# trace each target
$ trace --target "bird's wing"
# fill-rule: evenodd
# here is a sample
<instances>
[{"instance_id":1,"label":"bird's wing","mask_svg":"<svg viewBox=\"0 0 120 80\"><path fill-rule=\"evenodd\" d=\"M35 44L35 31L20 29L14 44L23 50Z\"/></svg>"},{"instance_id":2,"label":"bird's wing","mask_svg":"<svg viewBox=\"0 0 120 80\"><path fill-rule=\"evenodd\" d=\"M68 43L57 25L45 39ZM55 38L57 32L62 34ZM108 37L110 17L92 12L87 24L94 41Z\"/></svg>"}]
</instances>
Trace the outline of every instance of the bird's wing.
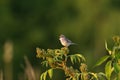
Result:
<instances>
[{"instance_id":1,"label":"bird's wing","mask_svg":"<svg viewBox=\"0 0 120 80\"><path fill-rule=\"evenodd\" d=\"M68 43L72 43L72 41L68 39L66 39Z\"/></svg>"}]
</instances>

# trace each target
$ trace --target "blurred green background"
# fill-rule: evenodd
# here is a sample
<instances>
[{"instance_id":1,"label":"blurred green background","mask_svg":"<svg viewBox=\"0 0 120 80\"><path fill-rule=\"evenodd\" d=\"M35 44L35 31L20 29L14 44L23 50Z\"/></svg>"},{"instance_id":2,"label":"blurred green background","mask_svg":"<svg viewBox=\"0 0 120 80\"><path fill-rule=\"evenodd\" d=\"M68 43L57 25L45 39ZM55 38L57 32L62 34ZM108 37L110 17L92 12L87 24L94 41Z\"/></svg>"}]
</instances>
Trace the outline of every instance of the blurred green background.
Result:
<instances>
[{"instance_id":1,"label":"blurred green background","mask_svg":"<svg viewBox=\"0 0 120 80\"><path fill-rule=\"evenodd\" d=\"M62 46L59 41L59 35L62 34L66 35L71 40L80 45L74 46L70 46L71 54L74 53L79 53L83 54L86 58L89 70L97 72L98 71L104 70L102 67L94 69L92 69L92 67L99 58L104 55L107 54L105 50L104 43L105 40L111 40L112 36L116 35L120 35L120 0L0 0L0 54L0 69L3 70L3 75L5 79L4 73L5 75L5 63L3 59L4 52L3 47L5 43L9 40L12 41L13 47L13 55L12 60L10 64L12 64L7 66L11 66L12 70L11 74L13 74L12 80L23 80L25 79L18 77L24 74L24 70L22 67L24 64L24 60L23 56L26 55L30 61L31 64L35 70L36 75L37 79L35 80L38 80L42 68L40 63L40 59L36 59L36 53L35 51L36 47L44 48L45 49L50 48L54 49L55 48L61 48ZM64 78L63 74L59 75L59 73L55 76L57 80L61 80L60 77ZM64 72L59 72L62 73Z\"/></svg>"}]
</instances>

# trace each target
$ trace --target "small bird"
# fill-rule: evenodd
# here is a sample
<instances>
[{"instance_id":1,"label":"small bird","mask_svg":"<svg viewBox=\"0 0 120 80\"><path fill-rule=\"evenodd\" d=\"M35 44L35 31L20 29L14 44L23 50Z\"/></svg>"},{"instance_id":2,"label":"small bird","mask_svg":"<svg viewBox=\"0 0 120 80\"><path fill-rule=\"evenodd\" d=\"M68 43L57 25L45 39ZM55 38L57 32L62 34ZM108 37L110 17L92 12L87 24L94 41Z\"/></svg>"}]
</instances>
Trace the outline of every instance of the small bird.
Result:
<instances>
[{"instance_id":1,"label":"small bird","mask_svg":"<svg viewBox=\"0 0 120 80\"><path fill-rule=\"evenodd\" d=\"M63 35L62 33L59 38L60 41L63 46L67 47L71 45L76 44L74 43Z\"/></svg>"}]
</instances>

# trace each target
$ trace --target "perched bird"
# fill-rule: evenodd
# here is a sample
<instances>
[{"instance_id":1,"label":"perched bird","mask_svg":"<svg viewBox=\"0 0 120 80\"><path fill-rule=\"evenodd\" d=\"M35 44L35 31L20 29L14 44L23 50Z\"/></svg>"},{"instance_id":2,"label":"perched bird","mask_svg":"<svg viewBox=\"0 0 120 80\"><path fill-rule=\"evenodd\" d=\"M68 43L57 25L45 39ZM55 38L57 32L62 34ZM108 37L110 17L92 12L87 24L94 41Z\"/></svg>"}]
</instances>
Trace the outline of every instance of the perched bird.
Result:
<instances>
[{"instance_id":1,"label":"perched bird","mask_svg":"<svg viewBox=\"0 0 120 80\"><path fill-rule=\"evenodd\" d=\"M59 38L60 41L63 46L67 47L71 45L76 44L74 43L63 35L62 33Z\"/></svg>"}]
</instances>

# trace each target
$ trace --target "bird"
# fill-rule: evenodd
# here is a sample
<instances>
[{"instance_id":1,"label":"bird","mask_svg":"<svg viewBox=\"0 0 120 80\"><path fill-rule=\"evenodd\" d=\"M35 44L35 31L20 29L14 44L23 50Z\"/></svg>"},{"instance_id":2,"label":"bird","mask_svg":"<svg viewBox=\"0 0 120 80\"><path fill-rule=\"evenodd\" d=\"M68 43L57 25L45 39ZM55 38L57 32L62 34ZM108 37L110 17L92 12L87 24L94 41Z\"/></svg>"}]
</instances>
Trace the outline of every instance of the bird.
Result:
<instances>
[{"instance_id":1,"label":"bird","mask_svg":"<svg viewBox=\"0 0 120 80\"><path fill-rule=\"evenodd\" d=\"M71 45L72 45L76 44L74 43L63 35L62 33L59 37L59 39L61 43L64 47L67 47Z\"/></svg>"}]
</instances>

